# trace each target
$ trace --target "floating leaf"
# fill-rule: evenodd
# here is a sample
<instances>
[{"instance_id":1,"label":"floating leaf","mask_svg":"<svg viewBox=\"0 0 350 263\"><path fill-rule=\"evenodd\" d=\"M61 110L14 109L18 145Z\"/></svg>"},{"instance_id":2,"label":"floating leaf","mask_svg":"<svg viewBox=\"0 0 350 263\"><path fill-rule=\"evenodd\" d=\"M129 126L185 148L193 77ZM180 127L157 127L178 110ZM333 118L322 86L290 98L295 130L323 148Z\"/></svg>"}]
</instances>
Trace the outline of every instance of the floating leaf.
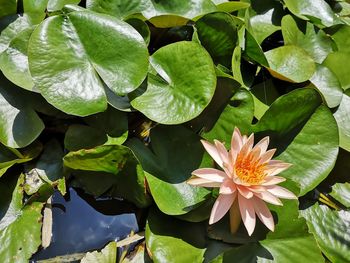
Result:
<instances>
[{"instance_id":1,"label":"floating leaf","mask_svg":"<svg viewBox=\"0 0 350 263\"><path fill-rule=\"evenodd\" d=\"M34 202L25 206L22 204L23 196L24 175L21 175L18 180L16 187L14 188L9 187L8 183L2 179L0 183L1 192L4 193L13 190L12 197L9 204L5 202L0 202L0 213L1 217L0 222L0 259L4 262L28 262L31 257L37 250L41 243L41 220L42 218L41 211L43 207L43 203L38 202ZM8 198L6 195L5 200Z\"/></svg>"},{"instance_id":2,"label":"floating leaf","mask_svg":"<svg viewBox=\"0 0 350 263\"><path fill-rule=\"evenodd\" d=\"M350 206L350 184L348 183L338 183L334 185L333 184L332 189L331 196L335 198L338 201L345 206L349 208Z\"/></svg>"},{"instance_id":3,"label":"floating leaf","mask_svg":"<svg viewBox=\"0 0 350 263\"><path fill-rule=\"evenodd\" d=\"M268 69L271 74L275 77L283 80L297 83L306 81L310 79L315 71L315 64L311 57L302 49L296 46L290 45L273 49L265 53L265 55L269 65Z\"/></svg>"},{"instance_id":4,"label":"floating leaf","mask_svg":"<svg viewBox=\"0 0 350 263\"><path fill-rule=\"evenodd\" d=\"M73 4L77 4L82 0L48 0L47 6L47 10L50 12L57 11L57 10L61 10L65 5Z\"/></svg>"},{"instance_id":5,"label":"floating leaf","mask_svg":"<svg viewBox=\"0 0 350 263\"><path fill-rule=\"evenodd\" d=\"M46 7L48 0L38 0L34 1L30 0L23 0L23 5L24 13L25 13L29 16L31 20L34 24L38 24L44 19L46 15L45 10L46 12Z\"/></svg>"},{"instance_id":6,"label":"floating leaf","mask_svg":"<svg viewBox=\"0 0 350 263\"><path fill-rule=\"evenodd\" d=\"M44 128L44 124L33 109L28 106L27 101L25 101L25 93L21 93L13 84L9 82L0 73L0 104L2 105L0 109L0 142L12 148L24 147L28 145L36 139Z\"/></svg>"},{"instance_id":7,"label":"floating leaf","mask_svg":"<svg viewBox=\"0 0 350 263\"><path fill-rule=\"evenodd\" d=\"M338 49L338 51L350 53L350 40L348 36L349 36L350 32L350 26L346 25L342 25L337 31L336 33L332 35L332 38L336 44Z\"/></svg>"},{"instance_id":8,"label":"floating leaf","mask_svg":"<svg viewBox=\"0 0 350 263\"><path fill-rule=\"evenodd\" d=\"M312 57L314 61L318 63L322 63L329 53L333 51L332 44L330 37L328 37L324 31L320 30L317 32L313 24L306 22L304 26L299 25L303 30L299 29L297 24L291 15L287 15L283 17L281 27L285 46L286 45L295 45L302 48Z\"/></svg>"},{"instance_id":9,"label":"floating leaf","mask_svg":"<svg viewBox=\"0 0 350 263\"><path fill-rule=\"evenodd\" d=\"M325 66L321 65L316 65L316 70L314 74L310 79L311 83L315 85L315 86L322 95L324 98L326 102L328 107L333 108L337 106L341 103L343 95L342 89L338 80L334 73Z\"/></svg>"},{"instance_id":10,"label":"floating leaf","mask_svg":"<svg viewBox=\"0 0 350 263\"><path fill-rule=\"evenodd\" d=\"M323 65L327 66L336 76L338 79L343 89L346 90L350 88L350 76L348 73L347 67L345 67L350 59L350 53L341 52L337 51L339 52L334 52L329 54L323 63Z\"/></svg>"},{"instance_id":11,"label":"floating leaf","mask_svg":"<svg viewBox=\"0 0 350 263\"><path fill-rule=\"evenodd\" d=\"M0 7L1 5L0 13L0 17L12 14L15 14L17 10L17 0L0 0Z\"/></svg>"},{"instance_id":12,"label":"floating leaf","mask_svg":"<svg viewBox=\"0 0 350 263\"><path fill-rule=\"evenodd\" d=\"M131 105L152 120L164 124L179 124L190 120L198 116L209 103L214 93L216 84L216 76L212 60L207 52L199 45L193 42L179 42L165 46L152 55L150 62L155 72L149 73L147 90L140 96L131 101Z\"/></svg>"},{"instance_id":13,"label":"floating leaf","mask_svg":"<svg viewBox=\"0 0 350 263\"><path fill-rule=\"evenodd\" d=\"M307 221L310 231L315 237L322 251L331 262L348 262L350 259L350 251L349 247L350 237L348 230L350 222L350 212L342 210L340 211L334 211L324 205L320 205L316 203L312 206L306 209L301 211L301 214Z\"/></svg>"},{"instance_id":14,"label":"floating leaf","mask_svg":"<svg viewBox=\"0 0 350 263\"><path fill-rule=\"evenodd\" d=\"M232 54L237 42L237 28L242 22L236 18L227 13L221 12L207 14L196 21L195 25L200 42L206 49L212 57L216 64L221 64L229 68L230 67Z\"/></svg>"},{"instance_id":15,"label":"floating leaf","mask_svg":"<svg viewBox=\"0 0 350 263\"><path fill-rule=\"evenodd\" d=\"M29 60L30 70L37 87L45 98L54 106L67 113L83 116L106 110L107 102L103 84L99 77L103 80L112 91L118 94L125 94L137 88L145 78L148 62L148 53L143 39L133 27L110 16L84 11L80 11L51 17L38 26L33 33L29 43Z\"/></svg>"},{"instance_id":16,"label":"floating leaf","mask_svg":"<svg viewBox=\"0 0 350 263\"><path fill-rule=\"evenodd\" d=\"M336 119L338 125L339 131L339 143L342 148L348 151L350 151L350 91L346 91L343 95L342 100L339 106L334 114L334 118Z\"/></svg>"},{"instance_id":17,"label":"floating leaf","mask_svg":"<svg viewBox=\"0 0 350 263\"><path fill-rule=\"evenodd\" d=\"M147 181L152 195L157 205L162 212L171 215L181 215L187 213L200 205L209 195L210 191L204 188L190 186L185 181L191 177L191 172L199 166L202 160L204 151L197 135L183 127L179 126L166 127L158 126L151 131L151 139L152 151L136 139L128 141L127 144L139 159L146 174Z\"/></svg>"},{"instance_id":18,"label":"floating leaf","mask_svg":"<svg viewBox=\"0 0 350 263\"><path fill-rule=\"evenodd\" d=\"M100 252L97 251L89 252L82 258L81 263L115 263L117 259L117 243L115 242L111 242L105 246Z\"/></svg>"},{"instance_id":19,"label":"floating leaf","mask_svg":"<svg viewBox=\"0 0 350 263\"><path fill-rule=\"evenodd\" d=\"M0 55L0 68L4 75L11 81L15 84L23 88L28 90L32 90L34 85L32 78L30 74L29 69L27 53L28 41L33 31L33 27L20 32L16 37L12 38L6 50L3 51Z\"/></svg>"},{"instance_id":20,"label":"floating leaf","mask_svg":"<svg viewBox=\"0 0 350 263\"><path fill-rule=\"evenodd\" d=\"M149 0L131 0L127 1L115 0L106 1L102 0L87 0L86 3L86 8L96 12L103 13L105 13L121 19L131 15L133 14L140 13L148 8L152 7L151 1Z\"/></svg>"},{"instance_id":21,"label":"floating leaf","mask_svg":"<svg viewBox=\"0 0 350 263\"><path fill-rule=\"evenodd\" d=\"M152 260L155 262L168 262L166 263L189 262L198 263L203 262L203 258L205 250L205 237L204 232L205 228L204 224L200 224L185 222L163 214L155 209L152 209L147 220L145 236L146 236L146 245L152 256Z\"/></svg>"},{"instance_id":22,"label":"floating leaf","mask_svg":"<svg viewBox=\"0 0 350 263\"><path fill-rule=\"evenodd\" d=\"M335 23L335 18L334 14L332 10L325 0L306 0L302 1L294 0L284 0L287 7L293 14L305 20L310 20L317 24L321 24L325 26L331 26Z\"/></svg>"},{"instance_id":23,"label":"floating leaf","mask_svg":"<svg viewBox=\"0 0 350 263\"><path fill-rule=\"evenodd\" d=\"M144 173L141 166L129 148L119 145L106 145L87 150L81 150L68 153L64 158L64 164L73 169L87 171L105 172L110 174L116 178L116 184L112 186L115 194L123 197L141 207L145 207L149 205L150 201L145 188L145 180Z\"/></svg>"}]
</instances>

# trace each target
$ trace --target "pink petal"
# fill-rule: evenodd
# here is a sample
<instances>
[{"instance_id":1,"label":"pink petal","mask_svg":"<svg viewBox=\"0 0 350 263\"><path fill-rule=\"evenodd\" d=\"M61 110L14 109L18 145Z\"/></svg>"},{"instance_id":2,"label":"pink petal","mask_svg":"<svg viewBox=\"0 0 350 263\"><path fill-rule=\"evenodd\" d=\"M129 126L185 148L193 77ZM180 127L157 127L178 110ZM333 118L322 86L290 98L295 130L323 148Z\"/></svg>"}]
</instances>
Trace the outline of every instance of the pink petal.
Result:
<instances>
[{"instance_id":1,"label":"pink petal","mask_svg":"<svg viewBox=\"0 0 350 263\"><path fill-rule=\"evenodd\" d=\"M192 172L192 174L205 179L216 182L223 182L225 178L229 177L222 171L212 168L201 168Z\"/></svg>"},{"instance_id":2,"label":"pink petal","mask_svg":"<svg viewBox=\"0 0 350 263\"><path fill-rule=\"evenodd\" d=\"M268 147L269 143L269 136L267 136L265 137L258 142L254 147L253 150L257 148L261 149L260 150L261 155L262 154L265 153Z\"/></svg>"},{"instance_id":3,"label":"pink petal","mask_svg":"<svg viewBox=\"0 0 350 263\"><path fill-rule=\"evenodd\" d=\"M249 199L253 197L253 193L251 191L250 192L248 188L243 186L237 185L237 188L240 194L247 199Z\"/></svg>"},{"instance_id":4,"label":"pink petal","mask_svg":"<svg viewBox=\"0 0 350 263\"><path fill-rule=\"evenodd\" d=\"M238 128L236 126L235 128L232 136L231 143L231 150L230 150L232 161L235 162L237 156L240 151L243 144L242 140L242 136Z\"/></svg>"},{"instance_id":5,"label":"pink petal","mask_svg":"<svg viewBox=\"0 0 350 263\"><path fill-rule=\"evenodd\" d=\"M214 140L215 145L222 161L223 161L223 168L228 175L231 175L233 168L233 166L230 159L227 151L225 147L220 141L216 140Z\"/></svg>"},{"instance_id":6,"label":"pink petal","mask_svg":"<svg viewBox=\"0 0 350 263\"><path fill-rule=\"evenodd\" d=\"M215 203L211 211L210 219L209 220L209 224L213 224L220 220L229 210L233 203L236 197L236 193L230 195L226 195L220 194Z\"/></svg>"},{"instance_id":7,"label":"pink petal","mask_svg":"<svg viewBox=\"0 0 350 263\"><path fill-rule=\"evenodd\" d=\"M275 154L276 150L277 149L271 149L265 152L265 153L261 155L259 163L261 164L266 162L270 161L274 154Z\"/></svg>"},{"instance_id":8,"label":"pink petal","mask_svg":"<svg viewBox=\"0 0 350 263\"><path fill-rule=\"evenodd\" d=\"M219 192L221 194L231 194L235 192L237 188L236 187L236 186L231 179L228 179L226 180L221 184Z\"/></svg>"},{"instance_id":9,"label":"pink petal","mask_svg":"<svg viewBox=\"0 0 350 263\"><path fill-rule=\"evenodd\" d=\"M220 187L222 183L216 182L211 181L206 179L200 178L193 178L188 180L187 179L187 183L194 186L211 187Z\"/></svg>"},{"instance_id":10,"label":"pink petal","mask_svg":"<svg viewBox=\"0 0 350 263\"><path fill-rule=\"evenodd\" d=\"M222 160L220 155L216 147L210 143L204 140L201 140L201 142L203 145L205 149L208 153L214 160L219 166L223 168L223 160Z\"/></svg>"},{"instance_id":11,"label":"pink petal","mask_svg":"<svg viewBox=\"0 0 350 263\"><path fill-rule=\"evenodd\" d=\"M282 172L287 169L291 166L291 164L282 162L270 164L273 161L270 161L266 168L266 173L271 176L276 175ZM275 161L277 160L272 160Z\"/></svg>"},{"instance_id":12,"label":"pink petal","mask_svg":"<svg viewBox=\"0 0 350 263\"><path fill-rule=\"evenodd\" d=\"M264 186L274 185L285 181L286 179L282 177L274 176L266 176L264 179L263 183L260 184Z\"/></svg>"},{"instance_id":13,"label":"pink petal","mask_svg":"<svg viewBox=\"0 0 350 263\"><path fill-rule=\"evenodd\" d=\"M289 199L297 199L296 195L290 191L285 188L282 187L277 185L271 185L273 186L268 186L266 187L267 191L276 196L280 198Z\"/></svg>"},{"instance_id":14,"label":"pink petal","mask_svg":"<svg viewBox=\"0 0 350 263\"><path fill-rule=\"evenodd\" d=\"M238 198L239 206L241 217L249 236L252 234L255 228L256 220L254 207L252 201L245 198L241 195L239 193Z\"/></svg>"},{"instance_id":15,"label":"pink petal","mask_svg":"<svg viewBox=\"0 0 350 263\"><path fill-rule=\"evenodd\" d=\"M253 203L254 205L254 209L257 215L261 221L266 227L272 231L274 231L274 220L272 215L270 211L267 206L261 199L254 197Z\"/></svg>"},{"instance_id":16,"label":"pink petal","mask_svg":"<svg viewBox=\"0 0 350 263\"><path fill-rule=\"evenodd\" d=\"M254 192L254 195L263 200L269 203L276 205L283 205L281 201L276 197L272 194L267 191L265 192Z\"/></svg>"},{"instance_id":17,"label":"pink petal","mask_svg":"<svg viewBox=\"0 0 350 263\"><path fill-rule=\"evenodd\" d=\"M242 156L245 156L249 154L249 153L252 149L254 142L254 134L251 134L241 149L240 154L242 154Z\"/></svg>"},{"instance_id":18,"label":"pink petal","mask_svg":"<svg viewBox=\"0 0 350 263\"><path fill-rule=\"evenodd\" d=\"M259 193L260 192L265 192L266 190L266 188L264 186L260 185L251 185L253 186L249 186L248 189L253 192Z\"/></svg>"}]
</instances>

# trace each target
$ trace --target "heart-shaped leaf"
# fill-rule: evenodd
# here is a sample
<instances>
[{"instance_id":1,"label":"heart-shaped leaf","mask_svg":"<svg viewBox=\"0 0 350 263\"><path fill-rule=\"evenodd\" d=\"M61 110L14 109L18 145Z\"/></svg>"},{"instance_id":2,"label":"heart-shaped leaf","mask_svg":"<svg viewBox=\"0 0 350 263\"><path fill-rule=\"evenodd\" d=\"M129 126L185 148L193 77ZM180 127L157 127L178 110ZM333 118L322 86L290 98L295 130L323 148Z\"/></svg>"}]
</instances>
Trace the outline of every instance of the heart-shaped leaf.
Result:
<instances>
[{"instance_id":1,"label":"heart-shaped leaf","mask_svg":"<svg viewBox=\"0 0 350 263\"><path fill-rule=\"evenodd\" d=\"M296 46L290 45L276 48L269 51L265 52L265 55L269 65L268 69L271 74L275 77L286 81L300 83L309 80L315 72L315 64L312 58L302 49Z\"/></svg>"},{"instance_id":2,"label":"heart-shaped leaf","mask_svg":"<svg viewBox=\"0 0 350 263\"><path fill-rule=\"evenodd\" d=\"M27 146L36 139L44 128L44 124L33 109L28 104L26 100L26 95L25 91L22 91L7 80L0 73L0 103L2 106L0 109L0 142L12 148L18 148Z\"/></svg>"},{"instance_id":3,"label":"heart-shaped leaf","mask_svg":"<svg viewBox=\"0 0 350 263\"><path fill-rule=\"evenodd\" d=\"M179 124L190 120L198 116L209 103L214 93L216 85L216 76L212 60L207 52L199 44L192 42L178 42L166 46L160 49L152 55L150 62L154 70L149 73L147 90L140 96L131 101L131 105L152 120L164 124Z\"/></svg>"},{"instance_id":4,"label":"heart-shaped leaf","mask_svg":"<svg viewBox=\"0 0 350 263\"><path fill-rule=\"evenodd\" d=\"M158 126L151 130L151 139L152 151L138 140L131 140L126 143L133 151L139 159L146 174L147 181L152 195L157 205L162 212L171 215L181 215L187 213L197 207L204 201L211 192L207 189L199 187L193 187L185 182L191 177L191 172L197 168L201 163L204 151L197 135L181 126L164 127Z\"/></svg>"},{"instance_id":5,"label":"heart-shaped leaf","mask_svg":"<svg viewBox=\"0 0 350 263\"><path fill-rule=\"evenodd\" d=\"M118 94L125 94L137 88L145 78L148 65L148 52L144 40L134 28L129 25L110 16L86 11L80 11L51 17L38 26L33 33L29 43L29 59L30 71L37 86L43 96L54 106L67 113L83 116L106 110L107 102L102 79L112 91Z\"/></svg>"}]
</instances>

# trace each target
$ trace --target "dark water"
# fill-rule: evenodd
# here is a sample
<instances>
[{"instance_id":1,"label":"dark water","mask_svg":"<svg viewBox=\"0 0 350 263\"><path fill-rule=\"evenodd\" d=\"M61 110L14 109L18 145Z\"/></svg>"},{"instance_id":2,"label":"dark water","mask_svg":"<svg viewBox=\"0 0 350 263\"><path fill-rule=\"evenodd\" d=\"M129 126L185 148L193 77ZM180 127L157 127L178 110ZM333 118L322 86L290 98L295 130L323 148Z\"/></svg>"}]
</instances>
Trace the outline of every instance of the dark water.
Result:
<instances>
[{"instance_id":1,"label":"dark water","mask_svg":"<svg viewBox=\"0 0 350 263\"><path fill-rule=\"evenodd\" d=\"M118 241L128 236L131 231L138 232L138 226L137 219L131 206L122 201L114 199L96 200L90 196L79 193L74 189L70 187L68 198L63 198L58 192L53 195L52 204L53 221L52 240L49 247L41 250L33 256L32 261L51 258L58 256L84 252L92 250L100 249L110 241Z\"/></svg>"}]
</instances>

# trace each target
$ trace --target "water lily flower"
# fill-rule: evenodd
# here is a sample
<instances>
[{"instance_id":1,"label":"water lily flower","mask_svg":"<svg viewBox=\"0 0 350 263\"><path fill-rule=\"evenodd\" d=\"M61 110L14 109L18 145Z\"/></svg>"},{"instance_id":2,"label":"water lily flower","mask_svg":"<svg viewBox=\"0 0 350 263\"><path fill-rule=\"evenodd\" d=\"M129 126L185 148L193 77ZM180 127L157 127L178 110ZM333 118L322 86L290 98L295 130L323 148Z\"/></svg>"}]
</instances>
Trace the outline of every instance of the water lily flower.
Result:
<instances>
[{"instance_id":1,"label":"water lily flower","mask_svg":"<svg viewBox=\"0 0 350 263\"><path fill-rule=\"evenodd\" d=\"M253 233L256 223L256 215L267 228L274 232L274 222L273 217L265 202L277 205L283 205L279 198L290 199L297 199L294 193L276 184L286 181L284 177L275 176L290 167L290 164L277 160L271 160L276 150L276 149L267 150L269 142L269 137L265 137L254 146L254 134L248 136L242 136L238 128L235 128L231 142L231 148L228 152L224 145L216 139L213 144L203 140L201 141L205 149L215 161L222 169L206 168L197 169L191 173L196 176L187 181L191 185L207 187L219 187L219 195L212 209L209 221L209 224L217 223L230 209L230 217L240 215L246 229L249 235ZM232 228L239 228L233 226L231 218L231 232L236 232Z\"/></svg>"}]
</instances>

